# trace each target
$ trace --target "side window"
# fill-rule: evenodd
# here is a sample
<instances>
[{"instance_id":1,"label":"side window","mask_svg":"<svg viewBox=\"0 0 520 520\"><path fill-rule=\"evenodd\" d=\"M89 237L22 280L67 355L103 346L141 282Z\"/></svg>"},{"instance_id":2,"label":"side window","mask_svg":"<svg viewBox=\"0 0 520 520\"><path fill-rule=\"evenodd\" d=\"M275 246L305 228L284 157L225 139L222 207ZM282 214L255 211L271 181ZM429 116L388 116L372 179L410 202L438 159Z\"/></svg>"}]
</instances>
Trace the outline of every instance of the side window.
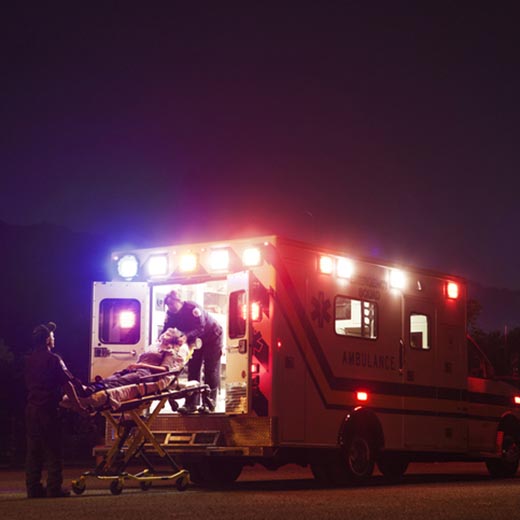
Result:
<instances>
[{"instance_id":1,"label":"side window","mask_svg":"<svg viewBox=\"0 0 520 520\"><path fill-rule=\"evenodd\" d=\"M243 290L230 293L229 300L229 336L231 339L244 337L246 332L247 303L246 292Z\"/></svg>"},{"instance_id":2,"label":"side window","mask_svg":"<svg viewBox=\"0 0 520 520\"><path fill-rule=\"evenodd\" d=\"M428 350L431 348L430 335L430 329L429 318L426 314L412 313L410 315L410 337L409 339L410 347L419 350Z\"/></svg>"},{"instance_id":3,"label":"side window","mask_svg":"<svg viewBox=\"0 0 520 520\"><path fill-rule=\"evenodd\" d=\"M335 300L335 332L340 335L357 337L369 339L377 339L377 308L375 303L342 296L337 296Z\"/></svg>"},{"instance_id":4,"label":"side window","mask_svg":"<svg viewBox=\"0 0 520 520\"><path fill-rule=\"evenodd\" d=\"M99 324L99 337L101 342L105 344L134 344L138 343L140 338L141 306L139 301L135 299L104 299L100 302L99 311L100 315Z\"/></svg>"},{"instance_id":5,"label":"side window","mask_svg":"<svg viewBox=\"0 0 520 520\"><path fill-rule=\"evenodd\" d=\"M468 339L467 344L468 370L468 374L472 377L487 379L494 377L495 373L494 369L491 363L483 353L472 341Z\"/></svg>"}]
</instances>

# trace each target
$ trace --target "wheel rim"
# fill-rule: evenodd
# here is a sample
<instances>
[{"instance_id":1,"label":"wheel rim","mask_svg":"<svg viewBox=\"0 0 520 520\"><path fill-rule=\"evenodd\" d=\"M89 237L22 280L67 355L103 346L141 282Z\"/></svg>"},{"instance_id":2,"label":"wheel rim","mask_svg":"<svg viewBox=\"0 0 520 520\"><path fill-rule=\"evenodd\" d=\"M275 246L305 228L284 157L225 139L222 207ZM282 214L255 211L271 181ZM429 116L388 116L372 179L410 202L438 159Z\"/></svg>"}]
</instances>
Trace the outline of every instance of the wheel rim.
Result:
<instances>
[{"instance_id":1,"label":"wheel rim","mask_svg":"<svg viewBox=\"0 0 520 520\"><path fill-rule=\"evenodd\" d=\"M371 460L371 452L369 444L365 439L356 436L352 441L349 447L348 454L347 453L349 467L354 475L362 477L368 474L370 470Z\"/></svg>"},{"instance_id":2,"label":"wheel rim","mask_svg":"<svg viewBox=\"0 0 520 520\"><path fill-rule=\"evenodd\" d=\"M516 441L509 435L504 438L503 443L502 451L504 460L509 463L515 463L519 460L520 456L520 447Z\"/></svg>"}]
</instances>

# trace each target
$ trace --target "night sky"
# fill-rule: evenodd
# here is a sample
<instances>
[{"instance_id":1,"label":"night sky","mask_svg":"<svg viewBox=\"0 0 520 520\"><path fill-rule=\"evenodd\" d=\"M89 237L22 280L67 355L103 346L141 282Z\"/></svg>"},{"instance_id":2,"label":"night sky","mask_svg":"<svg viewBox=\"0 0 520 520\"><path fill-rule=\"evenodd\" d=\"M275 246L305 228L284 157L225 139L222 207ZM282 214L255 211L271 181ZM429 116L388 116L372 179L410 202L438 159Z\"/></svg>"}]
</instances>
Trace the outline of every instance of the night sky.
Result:
<instances>
[{"instance_id":1,"label":"night sky","mask_svg":"<svg viewBox=\"0 0 520 520\"><path fill-rule=\"evenodd\" d=\"M0 220L16 226L48 222L74 230L106 235L116 244L126 242L144 246L274 232L298 239L339 246L347 251L450 272L492 286L520 290L519 237L520 37L517 2L359 1L308 2L21 2L3 9L1 20L0 166L3 180L0 195Z\"/></svg>"}]
</instances>

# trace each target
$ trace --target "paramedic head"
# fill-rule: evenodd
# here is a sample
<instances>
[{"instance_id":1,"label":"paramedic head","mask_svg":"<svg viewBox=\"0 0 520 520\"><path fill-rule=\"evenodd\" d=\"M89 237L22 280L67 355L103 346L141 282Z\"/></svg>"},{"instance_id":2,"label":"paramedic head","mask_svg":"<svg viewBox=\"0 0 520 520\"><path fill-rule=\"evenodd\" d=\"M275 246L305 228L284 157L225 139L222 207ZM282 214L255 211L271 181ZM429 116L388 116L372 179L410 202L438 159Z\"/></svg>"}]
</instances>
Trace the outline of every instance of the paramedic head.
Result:
<instances>
[{"instance_id":1,"label":"paramedic head","mask_svg":"<svg viewBox=\"0 0 520 520\"><path fill-rule=\"evenodd\" d=\"M202 343L202 347L194 352L188 364L188 379L200 381L201 377L202 364L204 363L204 381L210 388L210 398L215 403L220 383L220 360L222 353L222 328L215 318L196 302L183 300L178 290L173 290L165 296L165 303L168 308L163 328L163 332L170 328L176 328L185 334L187 343L191 345L198 343L198 338ZM196 411L199 403L200 394L196 393L186 399L185 407L179 409L179 411L189 413Z\"/></svg>"},{"instance_id":2,"label":"paramedic head","mask_svg":"<svg viewBox=\"0 0 520 520\"><path fill-rule=\"evenodd\" d=\"M172 290L166 296L164 302L167 307L169 312L174 314L178 313L181 309L184 303L180 295L176 290Z\"/></svg>"},{"instance_id":3,"label":"paramedic head","mask_svg":"<svg viewBox=\"0 0 520 520\"><path fill-rule=\"evenodd\" d=\"M33 347L36 349L45 349L52 350L55 345L55 341L54 332L56 329L56 324L53 322L49 322L46 324L41 324L34 328L32 335Z\"/></svg>"}]
</instances>

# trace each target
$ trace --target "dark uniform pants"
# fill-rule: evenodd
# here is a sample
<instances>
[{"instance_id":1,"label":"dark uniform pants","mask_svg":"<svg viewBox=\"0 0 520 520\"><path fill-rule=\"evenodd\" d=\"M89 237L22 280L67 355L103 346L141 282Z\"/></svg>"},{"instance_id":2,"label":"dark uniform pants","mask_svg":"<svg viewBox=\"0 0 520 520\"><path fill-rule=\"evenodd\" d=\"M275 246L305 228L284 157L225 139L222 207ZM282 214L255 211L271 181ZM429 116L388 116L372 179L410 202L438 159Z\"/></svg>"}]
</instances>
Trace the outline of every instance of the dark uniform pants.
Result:
<instances>
[{"instance_id":1,"label":"dark uniform pants","mask_svg":"<svg viewBox=\"0 0 520 520\"><path fill-rule=\"evenodd\" d=\"M211 348L208 344L200 349L194 351L193 355L188 364L188 379L201 381L201 373L202 363L204 363L204 383L208 385L211 389L210 396L213 401L216 401L218 389L220 388L220 363L222 352L220 345L216 348ZM200 402L200 394L196 394L187 397L186 402L186 407L190 409L198 406Z\"/></svg>"},{"instance_id":2,"label":"dark uniform pants","mask_svg":"<svg viewBox=\"0 0 520 520\"><path fill-rule=\"evenodd\" d=\"M37 492L41 489L41 478L44 465L47 469L47 488L50 493L61 490L62 480L62 440L60 419L56 408L39 407L28 405L25 410L26 422L27 451L26 456L26 484L28 493Z\"/></svg>"}]
</instances>

